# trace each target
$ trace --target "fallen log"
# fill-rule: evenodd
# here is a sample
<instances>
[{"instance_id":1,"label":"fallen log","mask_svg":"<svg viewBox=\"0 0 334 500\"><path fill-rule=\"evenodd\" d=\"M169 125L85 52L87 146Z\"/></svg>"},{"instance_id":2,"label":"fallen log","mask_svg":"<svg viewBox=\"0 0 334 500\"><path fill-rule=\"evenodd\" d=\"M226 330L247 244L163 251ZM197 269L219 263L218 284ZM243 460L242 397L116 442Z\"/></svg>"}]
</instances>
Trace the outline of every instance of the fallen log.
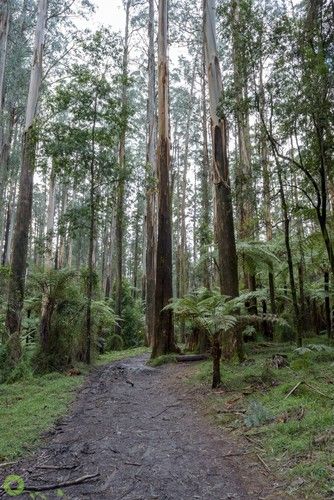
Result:
<instances>
[{"instance_id":1,"label":"fallen log","mask_svg":"<svg viewBox=\"0 0 334 500\"><path fill-rule=\"evenodd\" d=\"M197 354L195 355L177 355L175 358L177 362L187 362L200 361L209 359L210 356L207 354Z\"/></svg>"}]
</instances>

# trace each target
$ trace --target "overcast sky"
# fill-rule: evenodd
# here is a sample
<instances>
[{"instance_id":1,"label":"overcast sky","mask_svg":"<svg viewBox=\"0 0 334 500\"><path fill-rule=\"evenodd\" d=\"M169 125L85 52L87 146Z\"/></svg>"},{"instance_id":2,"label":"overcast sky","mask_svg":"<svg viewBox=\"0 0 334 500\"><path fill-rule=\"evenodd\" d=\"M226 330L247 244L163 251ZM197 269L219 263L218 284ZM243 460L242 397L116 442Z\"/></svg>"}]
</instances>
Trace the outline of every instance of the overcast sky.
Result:
<instances>
[{"instance_id":1,"label":"overcast sky","mask_svg":"<svg viewBox=\"0 0 334 500\"><path fill-rule=\"evenodd\" d=\"M122 0L95 0L94 2L96 6L95 23L99 25L106 25L111 26L115 30L123 32L125 20L124 11Z\"/></svg>"}]
</instances>

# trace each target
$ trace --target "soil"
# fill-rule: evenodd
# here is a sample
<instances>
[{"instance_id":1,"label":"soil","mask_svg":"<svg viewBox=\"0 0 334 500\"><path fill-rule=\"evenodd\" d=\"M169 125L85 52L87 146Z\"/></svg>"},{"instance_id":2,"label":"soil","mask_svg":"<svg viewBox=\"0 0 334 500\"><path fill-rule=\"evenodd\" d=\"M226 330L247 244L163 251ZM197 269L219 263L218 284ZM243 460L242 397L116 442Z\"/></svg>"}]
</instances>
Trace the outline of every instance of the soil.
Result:
<instances>
[{"instance_id":1,"label":"soil","mask_svg":"<svg viewBox=\"0 0 334 500\"><path fill-rule=\"evenodd\" d=\"M86 476L96 475L79 484L61 487L64 497L70 499L157 500L206 500L284 498L277 493L279 486L261 463L248 453L246 443L235 441L228 432L216 427L205 414L205 396L196 388L184 382L194 368L194 364L181 363L152 368L146 365L147 357L141 356L95 369L79 393L68 415L60 420L44 438L43 445L29 457L23 459L10 469L0 471L2 478L10 474L18 474L23 478L27 489L41 490L46 499L59 498L60 491L46 489L51 485L55 486ZM12 497L0 491L2 498ZM29 498L28 494L23 494L18 498Z\"/></svg>"}]
</instances>

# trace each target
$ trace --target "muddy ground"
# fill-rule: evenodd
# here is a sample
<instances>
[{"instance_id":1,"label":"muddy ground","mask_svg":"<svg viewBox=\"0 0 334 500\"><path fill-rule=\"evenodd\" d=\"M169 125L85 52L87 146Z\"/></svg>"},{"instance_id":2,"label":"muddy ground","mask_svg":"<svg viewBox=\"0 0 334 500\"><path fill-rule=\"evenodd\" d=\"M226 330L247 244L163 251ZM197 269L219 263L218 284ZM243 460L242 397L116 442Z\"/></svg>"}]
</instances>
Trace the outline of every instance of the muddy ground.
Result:
<instances>
[{"instance_id":1,"label":"muddy ground","mask_svg":"<svg viewBox=\"0 0 334 500\"><path fill-rule=\"evenodd\" d=\"M247 444L233 439L230 434L215 426L205 414L205 397L199 390L184 382L194 368L194 364L172 364L154 368L145 365L147 359L143 356L97 368L88 378L86 384L79 393L68 415L60 420L52 431L45 436L44 443L33 455L20 461L10 469L0 471L0 485L4 476L13 473L23 477L26 487L43 493L47 499L59 498L60 493L69 499L120 500L170 500L197 499L206 500L283 498L278 495L279 486L256 458L248 453ZM8 495L0 491L1 498L13 498ZM80 480L79 484L68 486L70 482ZM18 498L30 498L27 493ZM42 498L34 493L31 497ZM61 491L55 487L62 484ZM56 489L48 490L51 485Z\"/></svg>"}]
</instances>

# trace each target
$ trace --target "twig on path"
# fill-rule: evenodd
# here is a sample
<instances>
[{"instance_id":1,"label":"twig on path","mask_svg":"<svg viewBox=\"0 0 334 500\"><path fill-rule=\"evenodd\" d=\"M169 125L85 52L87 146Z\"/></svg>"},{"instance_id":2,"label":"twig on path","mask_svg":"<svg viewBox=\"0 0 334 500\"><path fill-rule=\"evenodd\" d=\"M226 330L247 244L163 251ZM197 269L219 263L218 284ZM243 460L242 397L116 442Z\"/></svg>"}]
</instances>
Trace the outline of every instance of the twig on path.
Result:
<instances>
[{"instance_id":1,"label":"twig on path","mask_svg":"<svg viewBox=\"0 0 334 500\"><path fill-rule=\"evenodd\" d=\"M223 455L221 456L224 458L226 458L240 456L245 455L252 454L255 452L253 451L247 451L245 452L234 453Z\"/></svg>"},{"instance_id":2,"label":"twig on path","mask_svg":"<svg viewBox=\"0 0 334 500\"><path fill-rule=\"evenodd\" d=\"M29 485L25 487L25 491L38 491L36 492L43 491L54 490L59 488L71 486L80 484L88 481L95 480L101 475L98 471L97 473L80 477L79 478L55 484L37 486L33 485Z\"/></svg>"},{"instance_id":3,"label":"twig on path","mask_svg":"<svg viewBox=\"0 0 334 500\"><path fill-rule=\"evenodd\" d=\"M264 447L259 443L255 440L252 439L248 436L244 434L244 438L251 443L256 445L256 446L261 448L264 449Z\"/></svg>"},{"instance_id":4,"label":"twig on path","mask_svg":"<svg viewBox=\"0 0 334 500\"><path fill-rule=\"evenodd\" d=\"M14 465L17 463L15 462L6 462L4 463L0 463L0 467L4 467Z\"/></svg>"},{"instance_id":5,"label":"twig on path","mask_svg":"<svg viewBox=\"0 0 334 500\"><path fill-rule=\"evenodd\" d=\"M134 383L133 382L129 380L125 380L125 382L133 387L134 387Z\"/></svg>"},{"instance_id":6,"label":"twig on path","mask_svg":"<svg viewBox=\"0 0 334 500\"><path fill-rule=\"evenodd\" d=\"M177 404L168 405L165 409L158 413L158 414L151 416L151 418L155 418L159 416L169 409L175 407L179 406L178 402Z\"/></svg>"},{"instance_id":7,"label":"twig on path","mask_svg":"<svg viewBox=\"0 0 334 500\"><path fill-rule=\"evenodd\" d=\"M256 453L256 455L259 460L263 465L268 472L271 472L269 467L268 466L259 454Z\"/></svg>"},{"instance_id":8,"label":"twig on path","mask_svg":"<svg viewBox=\"0 0 334 500\"><path fill-rule=\"evenodd\" d=\"M235 410L229 409L223 410L225 409L219 409L217 413L235 414L242 414L246 413L246 410L244 409Z\"/></svg>"},{"instance_id":9,"label":"twig on path","mask_svg":"<svg viewBox=\"0 0 334 500\"><path fill-rule=\"evenodd\" d=\"M125 465L138 466L138 467L142 466L142 464L134 462L124 462Z\"/></svg>"},{"instance_id":10,"label":"twig on path","mask_svg":"<svg viewBox=\"0 0 334 500\"><path fill-rule=\"evenodd\" d=\"M36 466L37 469L41 469L58 470L63 470L63 469L67 470L71 470L76 468L80 465L65 465L61 466L49 465L39 465L41 466Z\"/></svg>"}]
</instances>

